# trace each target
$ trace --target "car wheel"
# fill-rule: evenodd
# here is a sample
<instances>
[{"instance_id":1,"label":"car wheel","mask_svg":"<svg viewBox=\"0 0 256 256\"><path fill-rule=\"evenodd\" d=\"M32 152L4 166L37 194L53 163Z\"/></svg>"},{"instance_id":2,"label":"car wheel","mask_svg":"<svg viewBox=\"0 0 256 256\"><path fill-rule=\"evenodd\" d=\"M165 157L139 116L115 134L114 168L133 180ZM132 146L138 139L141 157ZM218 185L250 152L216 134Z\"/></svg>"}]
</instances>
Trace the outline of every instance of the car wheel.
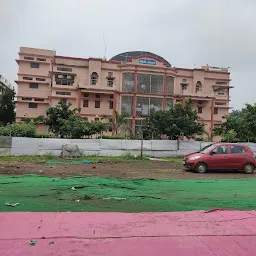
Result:
<instances>
[{"instance_id":1,"label":"car wheel","mask_svg":"<svg viewBox=\"0 0 256 256\"><path fill-rule=\"evenodd\" d=\"M201 173L205 173L207 170L207 166L203 163L198 163L196 166L196 172Z\"/></svg>"},{"instance_id":2,"label":"car wheel","mask_svg":"<svg viewBox=\"0 0 256 256\"><path fill-rule=\"evenodd\" d=\"M243 170L246 174L250 174L254 172L255 168L253 164L249 163L247 163L246 165L245 163Z\"/></svg>"}]
</instances>

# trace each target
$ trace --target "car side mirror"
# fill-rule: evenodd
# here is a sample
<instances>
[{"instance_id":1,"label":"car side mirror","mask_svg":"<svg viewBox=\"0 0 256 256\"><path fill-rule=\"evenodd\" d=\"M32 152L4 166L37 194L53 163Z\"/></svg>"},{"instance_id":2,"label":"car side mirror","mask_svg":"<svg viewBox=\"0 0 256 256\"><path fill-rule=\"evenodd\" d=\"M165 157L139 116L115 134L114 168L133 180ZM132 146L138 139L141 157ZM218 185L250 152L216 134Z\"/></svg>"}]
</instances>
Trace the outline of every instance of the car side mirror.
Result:
<instances>
[{"instance_id":1,"label":"car side mirror","mask_svg":"<svg viewBox=\"0 0 256 256\"><path fill-rule=\"evenodd\" d=\"M208 154L213 155L217 153L213 151L212 151Z\"/></svg>"}]
</instances>

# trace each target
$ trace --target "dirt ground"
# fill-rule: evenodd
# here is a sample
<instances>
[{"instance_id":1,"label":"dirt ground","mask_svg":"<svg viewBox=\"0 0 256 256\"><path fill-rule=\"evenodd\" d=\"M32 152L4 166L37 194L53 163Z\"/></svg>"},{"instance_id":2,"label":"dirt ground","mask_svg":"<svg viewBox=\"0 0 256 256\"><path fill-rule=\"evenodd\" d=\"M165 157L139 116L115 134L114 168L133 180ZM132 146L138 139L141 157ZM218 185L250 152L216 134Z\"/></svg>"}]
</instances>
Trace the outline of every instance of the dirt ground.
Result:
<instances>
[{"instance_id":1,"label":"dirt ground","mask_svg":"<svg viewBox=\"0 0 256 256\"><path fill-rule=\"evenodd\" d=\"M111 162L99 164L95 164L73 165L69 164L65 165L51 165L28 163L0 163L0 175L13 175L34 174L46 176L56 176L60 177L77 176L96 176L101 177L124 178L139 178L162 179L189 179L212 178L235 178L256 177L256 173L249 175L247 175L241 172L227 171L214 171L201 174L186 171L180 163L154 161L145 161L143 162L131 162L127 163L121 162Z\"/></svg>"}]
</instances>

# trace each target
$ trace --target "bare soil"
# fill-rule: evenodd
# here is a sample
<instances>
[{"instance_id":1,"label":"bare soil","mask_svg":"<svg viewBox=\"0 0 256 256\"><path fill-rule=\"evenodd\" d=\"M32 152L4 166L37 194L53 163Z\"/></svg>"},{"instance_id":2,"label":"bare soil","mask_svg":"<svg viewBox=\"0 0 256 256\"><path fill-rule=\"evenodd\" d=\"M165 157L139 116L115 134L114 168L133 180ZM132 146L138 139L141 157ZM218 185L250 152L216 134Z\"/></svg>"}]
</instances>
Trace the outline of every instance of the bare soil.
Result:
<instances>
[{"instance_id":1,"label":"bare soil","mask_svg":"<svg viewBox=\"0 0 256 256\"><path fill-rule=\"evenodd\" d=\"M208 172L204 174L200 174L188 171L183 168L182 164L170 162L150 161L144 161L142 162L131 162L127 163L123 162L108 162L100 164L93 164L73 165L69 164L65 165L51 165L28 163L3 163L5 162L0 163L0 175L13 175L34 174L46 176L56 176L60 177L77 176L96 176L101 177L124 178L139 178L162 179L189 179L212 178L235 178L256 177L256 173L249 175L236 171L216 171Z\"/></svg>"}]
</instances>

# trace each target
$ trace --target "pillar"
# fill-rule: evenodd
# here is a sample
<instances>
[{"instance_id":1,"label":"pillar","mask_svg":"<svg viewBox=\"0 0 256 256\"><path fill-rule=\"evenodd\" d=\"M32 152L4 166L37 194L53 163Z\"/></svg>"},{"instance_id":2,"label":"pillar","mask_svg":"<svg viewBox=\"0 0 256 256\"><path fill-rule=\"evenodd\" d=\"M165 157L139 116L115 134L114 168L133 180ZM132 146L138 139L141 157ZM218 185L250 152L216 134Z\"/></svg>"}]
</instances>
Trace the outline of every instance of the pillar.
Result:
<instances>
[{"instance_id":1,"label":"pillar","mask_svg":"<svg viewBox=\"0 0 256 256\"><path fill-rule=\"evenodd\" d=\"M132 117L132 134L135 135L135 125L136 109L136 101L137 95L136 97L137 93L136 94L137 90L137 69L136 67L134 74L134 86L133 101Z\"/></svg>"},{"instance_id":2,"label":"pillar","mask_svg":"<svg viewBox=\"0 0 256 256\"><path fill-rule=\"evenodd\" d=\"M167 76L165 72L164 79L163 90L164 94L163 103L163 110L166 110L166 101L167 87Z\"/></svg>"}]
</instances>

